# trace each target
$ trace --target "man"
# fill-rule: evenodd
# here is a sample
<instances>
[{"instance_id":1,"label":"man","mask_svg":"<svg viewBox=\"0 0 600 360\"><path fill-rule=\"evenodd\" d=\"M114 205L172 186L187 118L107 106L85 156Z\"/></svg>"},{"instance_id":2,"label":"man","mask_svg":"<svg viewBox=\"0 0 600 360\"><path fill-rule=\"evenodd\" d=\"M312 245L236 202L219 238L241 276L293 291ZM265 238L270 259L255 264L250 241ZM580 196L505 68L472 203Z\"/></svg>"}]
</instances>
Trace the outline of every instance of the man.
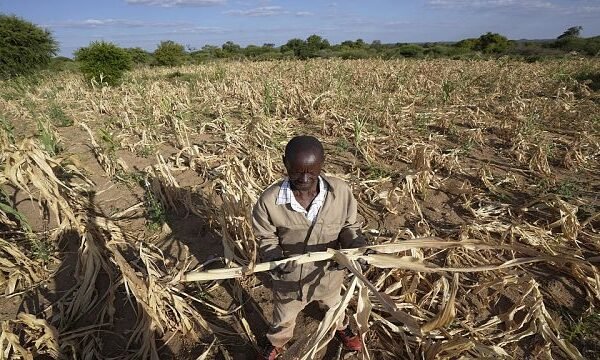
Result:
<instances>
[{"instance_id":1,"label":"man","mask_svg":"<svg viewBox=\"0 0 600 360\"><path fill-rule=\"evenodd\" d=\"M262 261L272 261L310 252L324 251L328 248L351 248L365 246L365 241L360 232L360 225L357 221L357 203L347 183L343 180L322 175L321 170L325 158L322 144L313 136L298 136L291 139L285 149L283 160L288 176L283 181L271 186L263 192L253 210L253 226ZM345 272L338 269L333 261L322 261L299 265L292 261L273 270L273 320L267 336L269 343L257 357L261 360L273 360L281 353L284 345L292 338L297 315L309 302L316 301L328 308L336 306L341 300L341 289ZM359 351L363 348L360 338L352 332L345 319L339 319L336 335L348 350Z\"/></svg>"}]
</instances>

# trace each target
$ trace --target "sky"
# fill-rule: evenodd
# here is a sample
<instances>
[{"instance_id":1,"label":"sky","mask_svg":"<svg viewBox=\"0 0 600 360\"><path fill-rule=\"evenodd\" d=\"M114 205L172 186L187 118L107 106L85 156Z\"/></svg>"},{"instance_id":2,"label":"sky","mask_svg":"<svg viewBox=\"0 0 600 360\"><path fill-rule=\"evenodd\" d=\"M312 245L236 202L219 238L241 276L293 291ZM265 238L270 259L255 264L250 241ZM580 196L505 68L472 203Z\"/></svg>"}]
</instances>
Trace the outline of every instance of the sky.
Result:
<instances>
[{"instance_id":1,"label":"sky","mask_svg":"<svg viewBox=\"0 0 600 360\"><path fill-rule=\"evenodd\" d=\"M305 39L315 33L327 39L333 44L360 38L368 42L379 40L384 43L454 41L478 36L489 31L499 33L511 39L554 39L571 26L583 26L583 37L600 35L600 0L368 0L348 0L344 1L312 0L293 1L285 0L36 0L0 0L0 13L16 15L50 30L60 45L60 55L71 57L73 51L94 41L102 40L113 42L123 47L140 47L152 52L161 41L173 40L191 49L199 49L206 45L220 45L229 40L241 45L272 43L279 46L293 38Z\"/></svg>"}]
</instances>

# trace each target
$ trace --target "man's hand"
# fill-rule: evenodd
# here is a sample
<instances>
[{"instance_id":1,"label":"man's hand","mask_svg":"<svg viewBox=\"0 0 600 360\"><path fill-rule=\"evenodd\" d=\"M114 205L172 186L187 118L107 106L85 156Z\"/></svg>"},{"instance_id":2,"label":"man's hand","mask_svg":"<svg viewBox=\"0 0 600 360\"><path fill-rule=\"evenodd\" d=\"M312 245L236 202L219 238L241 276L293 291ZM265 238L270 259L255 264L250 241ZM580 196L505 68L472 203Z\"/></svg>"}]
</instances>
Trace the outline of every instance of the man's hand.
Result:
<instances>
[{"instance_id":1,"label":"man's hand","mask_svg":"<svg viewBox=\"0 0 600 360\"><path fill-rule=\"evenodd\" d=\"M272 270L273 274L274 275L280 279L283 275L288 274L294 271L298 265L297 260L293 260L279 265Z\"/></svg>"},{"instance_id":2,"label":"man's hand","mask_svg":"<svg viewBox=\"0 0 600 360\"><path fill-rule=\"evenodd\" d=\"M346 269L346 266L340 264L334 261L331 261L327 269L331 271L340 271ZM362 272L368 271L369 267L369 266L366 260L359 258L357 261L361 268ZM377 253L375 251L371 249L367 249L363 254L364 255L368 255Z\"/></svg>"},{"instance_id":3,"label":"man's hand","mask_svg":"<svg viewBox=\"0 0 600 360\"><path fill-rule=\"evenodd\" d=\"M363 273L367 271L369 269L369 265L365 259L361 258L360 257L357 261L359 264ZM375 251L371 249L368 249L362 254L366 256L377 253Z\"/></svg>"}]
</instances>

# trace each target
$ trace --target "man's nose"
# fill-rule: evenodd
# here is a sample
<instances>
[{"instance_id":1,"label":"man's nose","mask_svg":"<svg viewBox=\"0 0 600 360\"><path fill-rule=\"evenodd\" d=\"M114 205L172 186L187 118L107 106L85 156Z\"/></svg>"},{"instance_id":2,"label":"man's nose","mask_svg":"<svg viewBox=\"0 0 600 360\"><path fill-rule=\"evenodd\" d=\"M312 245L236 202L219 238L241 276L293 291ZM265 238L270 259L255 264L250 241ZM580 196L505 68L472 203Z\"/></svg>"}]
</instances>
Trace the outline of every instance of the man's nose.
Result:
<instances>
[{"instance_id":1,"label":"man's nose","mask_svg":"<svg viewBox=\"0 0 600 360\"><path fill-rule=\"evenodd\" d=\"M307 173L303 173L301 176L301 181L304 182L308 182L309 180L309 174Z\"/></svg>"}]
</instances>

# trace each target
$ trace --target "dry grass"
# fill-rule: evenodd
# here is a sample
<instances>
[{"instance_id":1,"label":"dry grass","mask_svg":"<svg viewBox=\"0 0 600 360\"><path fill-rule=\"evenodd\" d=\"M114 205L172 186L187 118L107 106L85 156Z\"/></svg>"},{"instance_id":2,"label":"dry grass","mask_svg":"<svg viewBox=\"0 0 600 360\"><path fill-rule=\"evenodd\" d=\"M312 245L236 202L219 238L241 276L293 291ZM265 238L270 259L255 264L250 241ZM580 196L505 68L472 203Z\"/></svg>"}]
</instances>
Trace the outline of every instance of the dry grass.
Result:
<instances>
[{"instance_id":1,"label":"dry grass","mask_svg":"<svg viewBox=\"0 0 600 360\"><path fill-rule=\"evenodd\" d=\"M507 358L529 355L538 358L586 358L596 351L568 335L568 317L584 318L600 305L599 241L600 95L574 79L582 69L600 70L597 60L575 60L528 64L506 61L355 61L325 60L302 62L220 63L177 69L188 76L179 81L168 76L172 69L142 69L132 72L124 86L91 90L77 74L62 74L59 82L49 79L23 92L20 98L0 97L0 104L15 130L0 126L1 164L0 184L4 191L20 193L41 209L26 215L41 218L50 230L26 226L18 204L3 201L0 209L2 290L6 296L28 298L32 289L51 282L61 257L56 254L43 263L24 239L43 236L57 248L61 239L80 239L73 284L42 311L3 319L0 341L0 358L32 358L40 354L86 358L105 357L108 350L102 339L116 327L115 314L124 308L134 312L137 321L128 333L123 358L160 358L160 344L175 338L191 339L201 359L232 355L221 339L232 331L213 319L226 319L254 347L253 327L244 313L246 291L251 293L257 281L251 273L266 270L275 264L259 264L249 219L251 207L262 190L282 176L281 151L293 134L313 133L325 141L328 172L347 179L353 186L368 238L379 254L364 257L373 266L364 274L351 262L361 256L353 251L313 254L302 259L332 258L352 269L341 306L330 310L297 357L314 359L332 337L332 324L349 307L356 313L355 321L369 348L366 359ZM222 239L224 270L203 271L210 262L196 266L187 247L183 254L168 254L156 244L172 230L166 223L159 234L132 225L141 200L131 194L150 192L170 217L195 216ZM36 115L56 103L76 125L63 128L45 127L60 139L63 152L52 156L35 133ZM230 288L235 306L226 309L217 301L193 293L179 281L207 280L199 286L203 294L225 286ZM107 195L125 188L127 202ZM107 212L115 203L126 210ZM217 278L237 278L226 285ZM126 303L116 301L124 293Z\"/></svg>"}]
</instances>

